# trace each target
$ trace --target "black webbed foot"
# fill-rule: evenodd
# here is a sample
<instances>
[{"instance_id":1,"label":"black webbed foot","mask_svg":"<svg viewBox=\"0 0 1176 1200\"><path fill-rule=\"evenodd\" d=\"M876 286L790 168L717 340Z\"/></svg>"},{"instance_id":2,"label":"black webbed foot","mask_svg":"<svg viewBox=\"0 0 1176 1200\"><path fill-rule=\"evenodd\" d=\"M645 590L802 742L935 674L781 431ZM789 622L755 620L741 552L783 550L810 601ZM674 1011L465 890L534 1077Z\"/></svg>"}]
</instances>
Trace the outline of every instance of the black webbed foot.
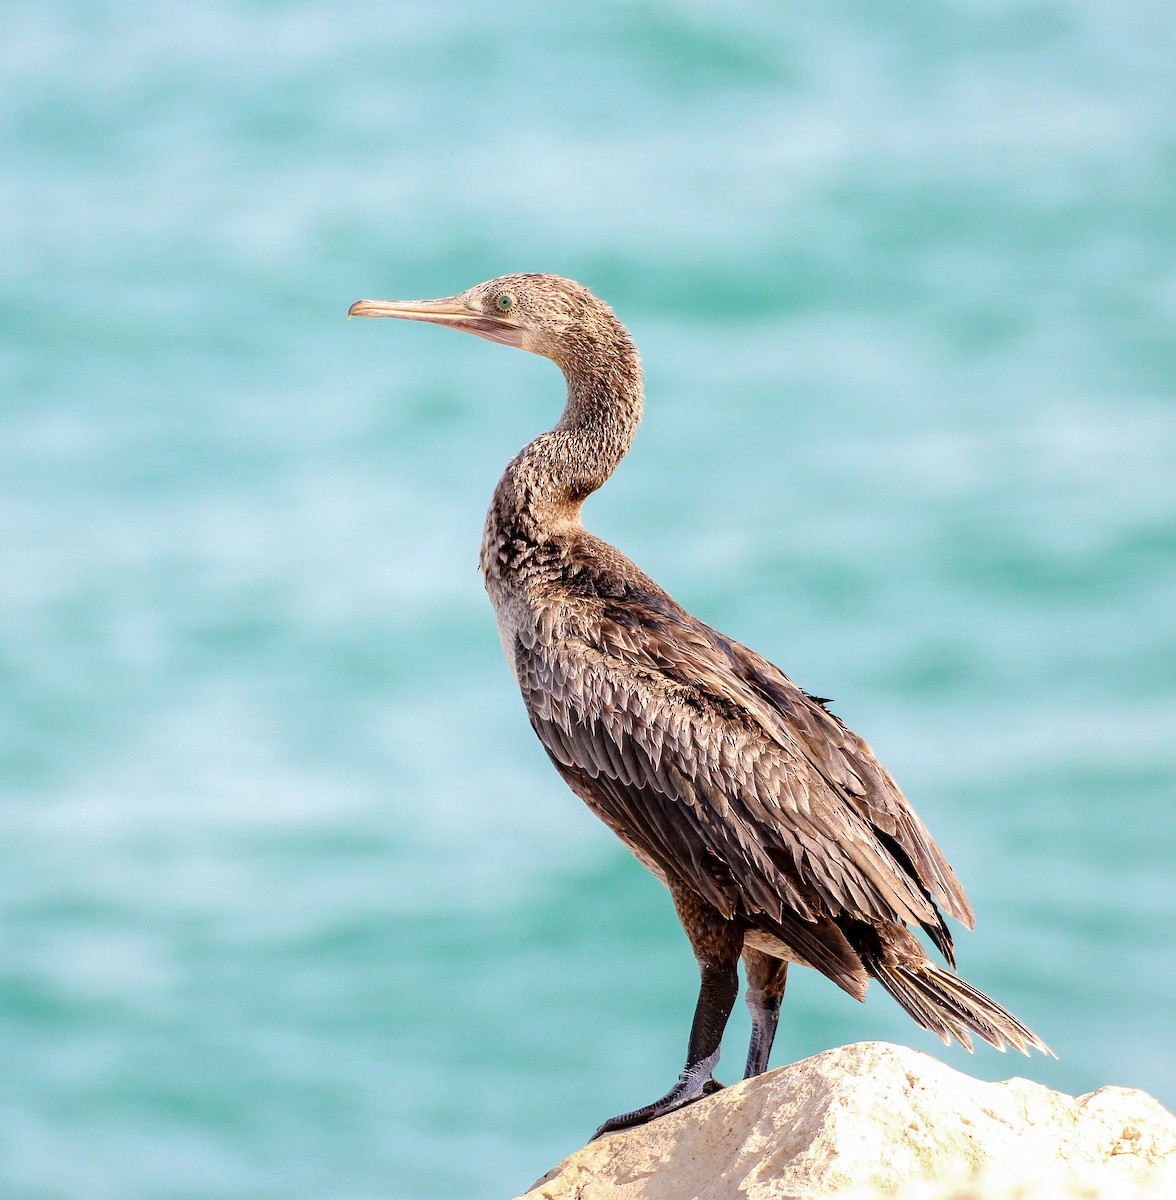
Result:
<instances>
[{"instance_id":1,"label":"black webbed foot","mask_svg":"<svg viewBox=\"0 0 1176 1200\"><path fill-rule=\"evenodd\" d=\"M618 1115L604 1122L593 1135L592 1141L603 1135L644 1124L656 1118L681 1108L721 1089L723 1085L714 1079L711 1073L718 1061L718 1051L682 1073L676 1086L661 1098L640 1108Z\"/></svg>"}]
</instances>

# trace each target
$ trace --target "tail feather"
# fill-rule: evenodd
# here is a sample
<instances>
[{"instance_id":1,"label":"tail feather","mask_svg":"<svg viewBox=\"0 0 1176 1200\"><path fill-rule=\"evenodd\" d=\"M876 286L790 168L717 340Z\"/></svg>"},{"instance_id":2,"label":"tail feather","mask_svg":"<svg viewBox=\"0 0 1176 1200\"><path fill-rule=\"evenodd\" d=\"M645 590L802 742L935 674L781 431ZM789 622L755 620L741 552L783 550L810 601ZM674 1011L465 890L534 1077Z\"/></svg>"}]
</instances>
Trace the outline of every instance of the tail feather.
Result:
<instances>
[{"instance_id":1,"label":"tail feather","mask_svg":"<svg viewBox=\"0 0 1176 1200\"><path fill-rule=\"evenodd\" d=\"M1009 1046L1027 1055L1032 1048L1054 1057L1052 1050L1018 1019L995 1001L961 978L924 958L920 961L876 961L869 963L868 970L919 1025L940 1037L946 1045L954 1038L971 1052L972 1046L971 1034L975 1034L1002 1052Z\"/></svg>"}]
</instances>

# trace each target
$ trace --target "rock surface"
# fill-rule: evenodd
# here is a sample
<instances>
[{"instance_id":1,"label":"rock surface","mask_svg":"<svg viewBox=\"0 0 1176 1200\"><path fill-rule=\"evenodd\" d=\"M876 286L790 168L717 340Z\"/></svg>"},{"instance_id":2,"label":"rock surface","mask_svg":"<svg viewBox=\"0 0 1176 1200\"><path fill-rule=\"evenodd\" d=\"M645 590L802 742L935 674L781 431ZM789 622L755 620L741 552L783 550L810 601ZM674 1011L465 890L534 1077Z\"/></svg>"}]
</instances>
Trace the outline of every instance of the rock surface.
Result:
<instances>
[{"instance_id":1,"label":"rock surface","mask_svg":"<svg viewBox=\"0 0 1176 1200\"><path fill-rule=\"evenodd\" d=\"M850 1200L896 1195L915 1200L1038 1200L1068 1197L1084 1200L1139 1200L1143 1197L1176 1198L1176 1118L1145 1092L1110 1086L1076 1099L1020 1078L992 1084L961 1074L920 1052L883 1043L859 1043L830 1051L735 1086L649 1125L594 1141L565 1160L527 1192L527 1200L770 1200L835 1196Z\"/></svg>"}]
</instances>

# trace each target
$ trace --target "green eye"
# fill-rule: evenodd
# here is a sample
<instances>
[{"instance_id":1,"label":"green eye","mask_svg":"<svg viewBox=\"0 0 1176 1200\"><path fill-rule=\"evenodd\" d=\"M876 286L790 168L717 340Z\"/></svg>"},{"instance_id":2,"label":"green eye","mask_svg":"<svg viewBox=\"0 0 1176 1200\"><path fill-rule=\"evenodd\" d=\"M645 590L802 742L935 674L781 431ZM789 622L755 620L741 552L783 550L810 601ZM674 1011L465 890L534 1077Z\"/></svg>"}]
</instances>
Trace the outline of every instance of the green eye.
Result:
<instances>
[{"instance_id":1,"label":"green eye","mask_svg":"<svg viewBox=\"0 0 1176 1200\"><path fill-rule=\"evenodd\" d=\"M497 297L496 304L500 312L509 312L515 307L516 301L514 296L509 293L502 293Z\"/></svg>"}]
</instances>

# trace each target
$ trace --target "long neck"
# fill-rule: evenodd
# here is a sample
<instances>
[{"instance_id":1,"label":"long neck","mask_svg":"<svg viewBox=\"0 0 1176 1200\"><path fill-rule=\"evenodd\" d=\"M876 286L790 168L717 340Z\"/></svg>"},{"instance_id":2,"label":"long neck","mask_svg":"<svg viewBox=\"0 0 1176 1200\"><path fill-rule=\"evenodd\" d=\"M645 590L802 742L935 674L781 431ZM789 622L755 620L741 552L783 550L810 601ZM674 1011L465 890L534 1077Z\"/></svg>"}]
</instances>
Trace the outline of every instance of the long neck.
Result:
<instances>
[{"instance_id":1,"label":"long neck","mask_svg":"<svg viewBox=\"0 0 1176 1200\"><path fill-rule=\"evenodd\" d=\"M578 524L580 507L584 499L607 481L631 445L642 414L643 398L641 370L637 350L625 334L601 348L593 347L561 364L568 384L567 403L558 423L523 449L508 466L495 494L495 507L509 512L535 532L571 522Z\"/></svg>"}]
</instances>

